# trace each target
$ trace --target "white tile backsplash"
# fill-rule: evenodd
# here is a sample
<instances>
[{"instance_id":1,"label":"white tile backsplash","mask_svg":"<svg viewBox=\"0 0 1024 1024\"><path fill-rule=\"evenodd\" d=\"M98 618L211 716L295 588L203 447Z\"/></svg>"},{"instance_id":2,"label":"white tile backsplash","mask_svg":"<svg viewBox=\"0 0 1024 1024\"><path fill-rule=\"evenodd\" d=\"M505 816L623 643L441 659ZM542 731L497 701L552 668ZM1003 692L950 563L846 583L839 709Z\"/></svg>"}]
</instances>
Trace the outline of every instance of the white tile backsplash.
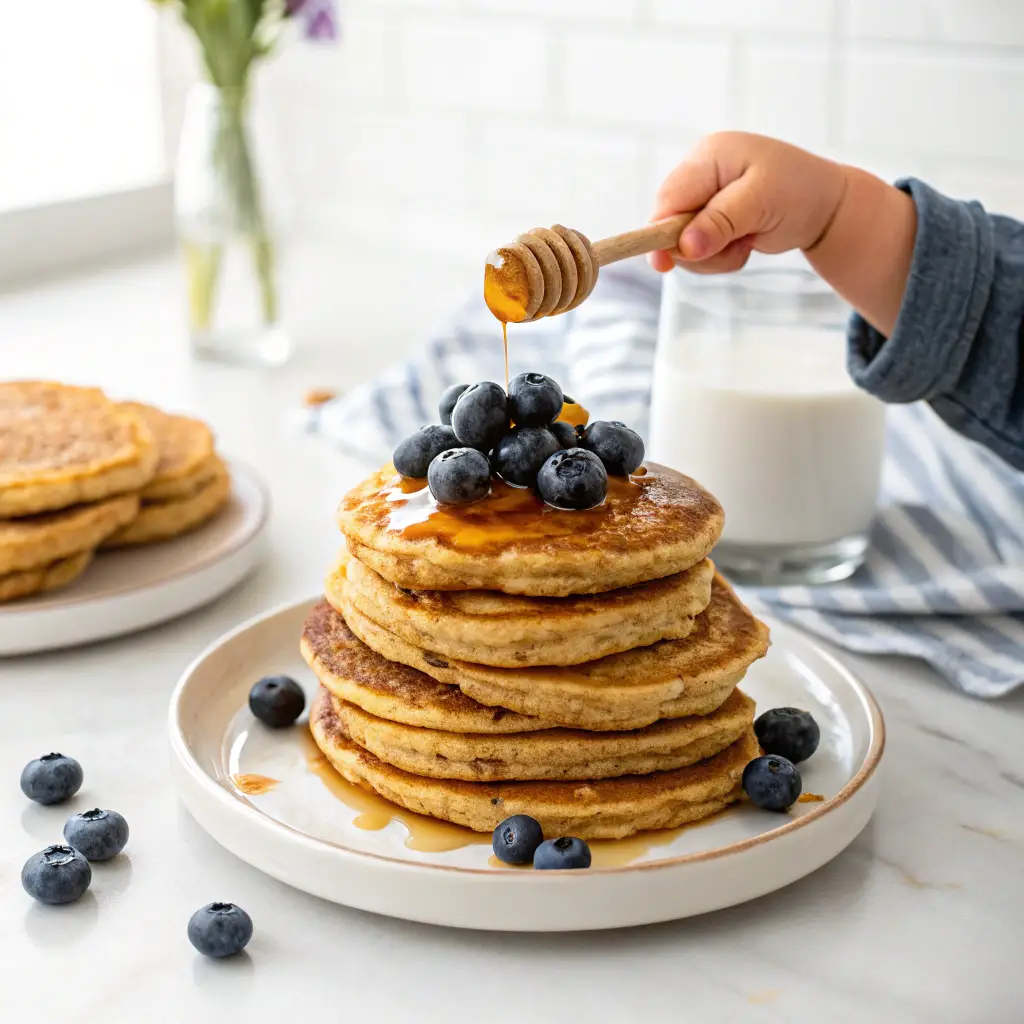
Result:
<instances>
[{"instance_id":1,"label":"white tile backsplash","mask_svg":"<svg viewBox=\"0 0 1024 1024\"><path fill-rule=\"evenodd\" d=\"M568 221L589 235L622 229L647 218L660 180L704 132L737 127L775 135L884 175L915 174L959 195L978 197L997 210L1024 212L1024 0L519 0L348 0L343 9L345 39L328 53L294 45L267 71L264 94L273 94L309 221L350 231L388 219L433 230L407 230L406 245L450 249L492 245L539 222ZM168 108L174 125L179 74L169 87Z\"/></svg>"}]
</instances>

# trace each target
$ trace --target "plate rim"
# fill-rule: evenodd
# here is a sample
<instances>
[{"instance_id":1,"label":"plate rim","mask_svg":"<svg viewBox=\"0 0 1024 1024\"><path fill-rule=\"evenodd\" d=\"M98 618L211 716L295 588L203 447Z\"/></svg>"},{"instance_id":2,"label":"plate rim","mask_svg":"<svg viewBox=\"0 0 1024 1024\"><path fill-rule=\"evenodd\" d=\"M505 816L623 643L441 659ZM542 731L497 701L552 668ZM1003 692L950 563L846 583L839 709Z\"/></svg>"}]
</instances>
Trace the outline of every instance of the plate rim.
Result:
<instances>
[{"instance_id":1,"label":"plate rim","mask_svg":"<svg viewBox=\"0 0 1024 1024\"><path fill-rule=\"evenodd\" d=\"M179 765L198 784L232 813L278 829L298 844L328 849L347 858L366 858L405 870L436 870L486 878L521 879L519 884L534 883L545 877L552 884L561 873L527 872L514 868L482 868L419 862L354 848L329 840L315 837L273 817L252 803L240 799L203 769L192 753L178 724L181 699L191 677L201 664L221 647L265 621L316 603L323 597L318 593L311 597L285 601L245 620L204 647L184 669L170 696L167 721L171 750ZM881 709L870 690L849 667L798 629L769 615L765 617L770 629L807 648L847 679L866 711L871 726L871 740L860 768L838 793L809 811L765 832L712 849L626 865L592 868L585 872L569 873L581 881L586 878L665 869L722 859L796 833L840 807L866 786L876 773L886 746L886 727Z\"/></svg>"},{"instance_id":2,"label":"plate rim","mask_svg":"<svg viewBox=\"0 0 1024 1024\"><path fill-rule=\"evenodd\" d=\"M224 460L229 468L237 467L260 494L260 514L253 526L231 542L228 548L206 556L202 560L186 569L177 570L158 580L140 585L126 584L99 595L68 597L47 608L19 607L13 601L6 606L0 604L0 616L6 614L46 614L80 605L99 605L108 600L122 597L129 593L142 593L171 584L208 569L211 565L229 558L249 544L264 531L272 512L272 497L269 488L259 473L248 462L224 456ZM177 538L168 538L172 542Z\"/></svg>"}]
</instances>

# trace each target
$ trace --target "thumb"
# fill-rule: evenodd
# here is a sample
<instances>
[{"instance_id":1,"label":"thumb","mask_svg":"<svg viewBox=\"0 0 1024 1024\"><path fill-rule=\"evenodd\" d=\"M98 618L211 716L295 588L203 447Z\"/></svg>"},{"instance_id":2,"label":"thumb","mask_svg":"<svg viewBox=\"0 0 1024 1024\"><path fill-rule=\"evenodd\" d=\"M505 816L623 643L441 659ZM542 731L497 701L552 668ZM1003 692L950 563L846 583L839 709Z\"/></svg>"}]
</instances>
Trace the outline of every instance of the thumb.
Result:
<instances>
[{"instance_id":1,"label":"thumb","mask_svg":"<svg viewBox=\"0 0 1024 1024\"><path fill-rule=\"evenodd\" d=\"M763 206L758 196L756 187L750 176L743 175L714 195L684 230L679 241L679 251L684 260L703 260L716 255L732 242L764 230L762 222Z\"/></svg>"}]
</instances>

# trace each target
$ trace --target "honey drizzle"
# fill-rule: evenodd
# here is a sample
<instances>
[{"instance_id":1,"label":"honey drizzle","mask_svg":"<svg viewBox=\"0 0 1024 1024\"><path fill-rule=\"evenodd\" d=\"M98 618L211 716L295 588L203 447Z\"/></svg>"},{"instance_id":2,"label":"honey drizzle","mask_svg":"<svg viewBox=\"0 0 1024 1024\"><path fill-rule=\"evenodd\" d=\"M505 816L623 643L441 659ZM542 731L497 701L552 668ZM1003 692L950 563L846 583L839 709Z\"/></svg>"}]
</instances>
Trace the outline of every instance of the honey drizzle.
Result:
<instances>
[{"instance_id":1,"label":"honey drizzle","mask_svg":"<svg viewBox=\"0 0 1024 1024\"><path fill-rule=\"evenodd\" d=\"M232 781L239 790L247 795L261 795L271 791L279 785L280 780L264 775L256 773L243 773L230 776Z\"/></svg>"}]
</instances>

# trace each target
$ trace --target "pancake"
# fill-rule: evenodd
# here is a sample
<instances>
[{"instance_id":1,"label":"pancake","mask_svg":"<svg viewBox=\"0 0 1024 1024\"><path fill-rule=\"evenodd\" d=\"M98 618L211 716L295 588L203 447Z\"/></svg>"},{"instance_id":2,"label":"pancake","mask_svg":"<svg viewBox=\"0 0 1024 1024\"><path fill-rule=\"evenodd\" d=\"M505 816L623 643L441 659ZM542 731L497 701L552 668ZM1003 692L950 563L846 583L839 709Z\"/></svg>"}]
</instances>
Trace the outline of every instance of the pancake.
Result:
<instances>
[{"instance_id":1,"label":"pancake","mask_svg":"<svg viewBox=\"0 0 1024 1024\"><path fill-rule=\"evenodd\" d=\"M708 714L723 704L751 664L767 652L769 630L748 611L725 581L716 574L709 608L697 618L693 631L685 640L667 641L571 667L497 668L446 658L407 642L367 618L346 601L341 609L352 633L384 658L416 668L439 681L459 686L463 693L484 705L502 707L564 726L590 730L619 730L640 728L661 719Z\"/></svg>"},{"instance_id":2,"label":"pancake","mask_svg":"<svg viewBox=\"0 0 1024 1024\"><path fill-rule=\"evenodd\" d=\"M154 476L139 494L144 502L178 499L190 496L217 475L219 462L214 450L214 439L209 427L200 420L165 412L144 403L121 403L121 408L130 410L141 416L149 428L157 444L159 459Z\"/></svg>"},{"instance_id":3,"label":"pancake","mask_svg":"<svg viewBox=\"0 0 1024 1024\"><path fill-rule=\"evenodd\" d=\"M464 695L458 687L440 682L413 668L386 660L362 643L350 630L342 616L325 601L321 601L311 611L304 625L300 646L303 657L322 685L337 697L379 718L412 726L458 733L496 734L515 733L551 728L552 724L503 709L484 706Z\"/></svg>"},{"instance_id":4,"label":"pancake","mask_svg":"<svg viewBox=\"0 0 1024 1024\"><path fill-rule=\"evenodd\" d=\"M231 488L230 477L224 464L219 463L216 474L210 481L188 497L162 502L147 502L143 504L136 519L127 526L115 533L101 545L104 549L166 540L196 528L214 516L228 500Z\"/></svg>"},{"instance_id":5,"label":"pancake","mask_svg":"<svg viewBox=\"0 0 1024 1024\"><path fill-rule=\"evenodd\" d=\"M98 501L115 494L140 490L152 477L158 461L158 450L151 432L137 412L114 405L99 389L76 387L51 382L17 381L0 383L0 519L13 518Z\"/></svg>"},{"instance_id":6,"label":"pancake","mask_svg":"<svg viewBox=\"0 0 1024 1024\"><path fill-rule=\"evenodd\" d=\"M139 509L139 499L135 494L112 497L92 504L75 506L62 511L43 513L15 520L0 520L0 575L45 566L78 553L95 549L101 541L134 519Z\"/></svg>"},{"instance_id":7,"label":"pancake","mask_svg":"<svg viewBox=\"0 0 1024 1024\"><path fill-rule=\"evenodd\" d=\"M666 639L680 639L688 635L697 616L709 605L714 567L707 558L687 571L661 579L599 594L559 598L526 597L483 590L467 591L411 591L398 588L351 556L344 555L325 581L326 598L337 608L346 600L365 616L415 646L427 648L443 656L498 667L533 665L573 665Z\"/></svg>"},{"instance_id":8,"label":"pancake","mask_svg":"<svg viewBox=\"0 0 1024 1024\"><path fill-rule=\"evenodd\" d=\"M0 576L0 603L60 588L73 582L88 566L95 554L91 549L55 561L51 564L31 569L20 570Z\"/></svg>"},{"instance_id":9,"label":"pancake","mask_svg":"<svg viewBox=\"0 0 1024 1024\"><path fill-rule=\"evenodd\" d=\"M560 728L516 734L495 735L448 732L389 722L331 695L332 709L341 733L382 761L411 774L432 778L491 782L515 780L588 780L647 774L684 767L720 753L752 727L755 702L736 689L723 705L710 715L664 720L639 730L619 732L594 732Z\"/></svg>"},{"instance_id":10,"label":"pancake","mask_svg":"<svg viewBox=\"0 0 1024 1024\"><path fill-rule=\"evenodd\" d=\"M694 765L663 772L592 781L527 781L495 783L429 779L406 772L387 764L346 737L328 693L321 689L310 711L310 729L318 747L345 780L371 790L406 809L458 824L480 832L491 832L504 818L520 812L536 817L547 836L573 835L585 839L622 838L644 830L676 827L714 814L740 798L742 769L761 752L751 728L720 754Z\"/></svg>"},{"instance_id":11,"label":"pancake","mask_svg":"<svg viewBox=\"0 0 1024 1024\"><path fill-rule=\"evenodd\" d=\"M720 504L691 478L655 464L648 464L641 475L611 479L605 503L592 510L570 511L548 507L530 491L493 481L489 497L463 506L438 506L423 481L404 478L389 464L348 493L339 507L338 520L352 554L388 581L413 590L492 590L538 597L553 597L604 592L684 572L705 558L721 534L724 519Z\"/></svg>"}]
</instances>

